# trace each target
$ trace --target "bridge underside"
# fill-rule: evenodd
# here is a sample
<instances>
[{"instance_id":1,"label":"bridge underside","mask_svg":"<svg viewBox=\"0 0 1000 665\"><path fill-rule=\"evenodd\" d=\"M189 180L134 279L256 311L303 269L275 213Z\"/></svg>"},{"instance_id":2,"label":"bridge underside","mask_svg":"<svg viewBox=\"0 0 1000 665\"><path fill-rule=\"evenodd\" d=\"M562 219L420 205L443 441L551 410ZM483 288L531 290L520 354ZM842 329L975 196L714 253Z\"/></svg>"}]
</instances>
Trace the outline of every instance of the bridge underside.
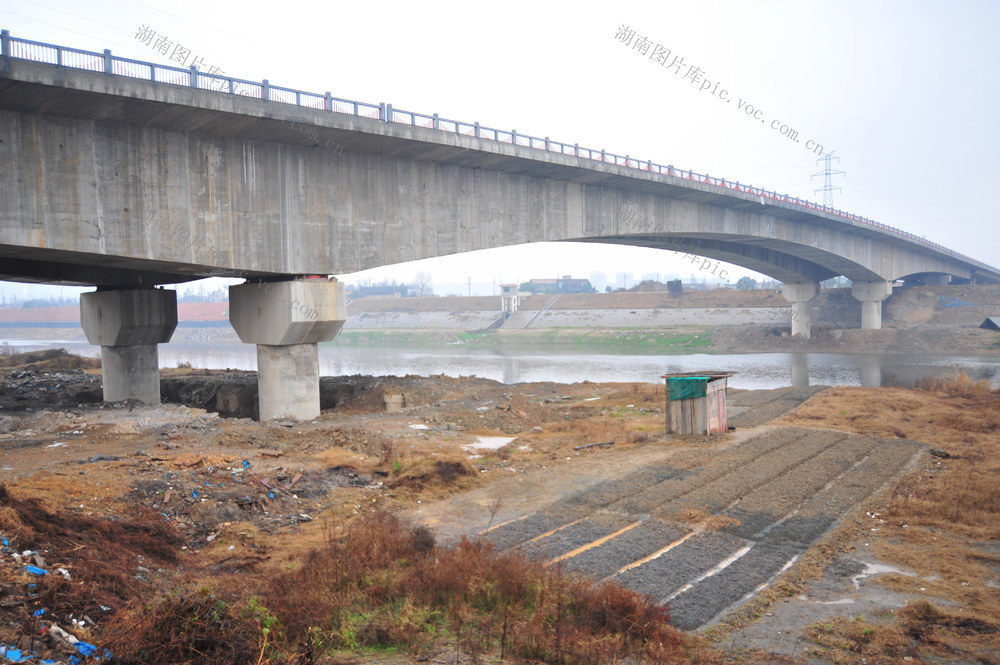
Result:
<instances>
[{"instance_id":1,"label":"bridge underside","mask_svg":"<svg viewBox=\"0 0 1000 665\"><path fill-rule=\"evenodd\" d=\"M809 304L821 281L841 274L853 281L864 327L877 327L893 280L912 276L923 281L953 278L1000 282L999 270L887 227L730 187L597 160L415 126L167 84L5 58L0 73L0 279L98 286L81 307L85 332L107 358L109 395L155 400L156 344L168 340L177 319L173 296L152 286L215 276L247 278L247 284L231 289L230 318L244 342L257 344L262 418L318 415L315 344L336 334L345 317L341 284L302 276L335 274L482 249L544 241L604 242L674 250L736 264L780 280L792 308L792 333L809 335Z\"/></svg>"},{"instance_id":2,"label":"bridge underside","mask_svg":"<svg viewBox=\"0 0 1000 665\"><path fill-rule=\"evenodd\" d=\"M200 279L206 275L191 274L195 266L179 266L172 263L60 250L30 248L0 244L0 280L81 286L147 286L178 283Z\"/></svg>"},{"instance_id":3,"label":"bridge underside","mask_svg":"<svg viewBox=\"0 0 1000 665\"><path fill-rule=\"evenodd\" d=\"M290 279L294 274L244 270L214 266L66 250L0 244L0 280L84 286L113 287L133 286L138 287L179 283L211 277L245 278L251 281ZM600 243L659 249L713 259L745 268L785 283L819 282L844 275L853 281L883 281L882 277L870 269L835 253L776 239L733 234L704 233L603 236L568 239L564 242ZM938 284L949 281L957 283L972 281L974 277L967 271L939 272L923 271L898 277L913 284Z\"/></svg>"}]
</instances>

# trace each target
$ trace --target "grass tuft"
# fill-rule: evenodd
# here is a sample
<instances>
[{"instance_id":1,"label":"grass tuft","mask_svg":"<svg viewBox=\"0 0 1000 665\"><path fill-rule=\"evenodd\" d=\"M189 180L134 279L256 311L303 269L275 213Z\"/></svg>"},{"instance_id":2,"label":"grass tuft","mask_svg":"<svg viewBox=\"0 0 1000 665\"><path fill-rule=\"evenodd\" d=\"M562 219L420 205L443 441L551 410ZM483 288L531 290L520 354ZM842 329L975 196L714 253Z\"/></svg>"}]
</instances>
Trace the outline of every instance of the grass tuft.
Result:
<instances>
[{"instance_id":1,"label":"grass tuft","mask_svg":"<svg viewBox=\"0 0 1000 665\"><path fill-rule=\"evenodd\" d=\"M527 659L563 665L620 662L629 659L653 663L710 662L669 624L668 610L640 595L613 584L597 584L570 575L558 568L550 569L517 553L496 553L489 544L464 540L449 549L436 546L424 530L410 528L388 513L377 513L354 523L343 538L332 540L300 569L273 581L268 594L268 607L273 608L299 652L326 650L397 650L418 654L444 645L475 662L487 654L518 660Z\"/></svg>"}]
</instances>

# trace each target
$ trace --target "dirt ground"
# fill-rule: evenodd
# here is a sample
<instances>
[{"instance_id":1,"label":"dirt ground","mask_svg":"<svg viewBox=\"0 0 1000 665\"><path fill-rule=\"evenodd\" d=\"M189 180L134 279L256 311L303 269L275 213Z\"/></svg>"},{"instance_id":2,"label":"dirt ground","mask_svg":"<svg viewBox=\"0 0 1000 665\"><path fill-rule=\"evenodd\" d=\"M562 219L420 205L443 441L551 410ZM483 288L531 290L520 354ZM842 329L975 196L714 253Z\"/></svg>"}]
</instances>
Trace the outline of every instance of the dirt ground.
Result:
<instances>
[{"instance_id":1,"label":"dirt ground","mask_svg":"<svg viewBox=\"0 0 1000 665\"><path fill-rule=\"evenodd\" d=\"M0 565L0 644L56 660L99 655L103 626L138 598L147 603L187 587L252 591L272 575L302 566L308 552L335 537L361 516L388 510L430 527L441 545L475 537L590 577L614 580L669 604L675 625L701 633L722 662L999 662L1000 509L995 484L1000 448L1000 402L982 392L810 388L729 392L732 433L714 438L663 435L664 387L646 384L502 384L478 378L352 377L325 381L323 416L311 423L264 423L217 413L244 414L247 372L164 371L164 393L189 404L102 404L95 363L52 351L3 359L0 374L0 532L5 540Z\"/></svg>"}]
</instances>

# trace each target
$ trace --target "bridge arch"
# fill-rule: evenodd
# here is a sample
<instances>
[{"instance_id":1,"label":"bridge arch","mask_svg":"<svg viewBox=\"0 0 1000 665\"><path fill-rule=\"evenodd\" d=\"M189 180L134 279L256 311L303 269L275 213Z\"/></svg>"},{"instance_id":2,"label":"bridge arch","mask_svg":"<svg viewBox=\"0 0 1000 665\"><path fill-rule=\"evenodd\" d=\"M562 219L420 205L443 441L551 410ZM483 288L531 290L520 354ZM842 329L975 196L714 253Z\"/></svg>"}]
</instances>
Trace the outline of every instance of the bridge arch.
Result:
<instances>
[{"instance_id":1,"label":"bridge arch","mask_svg":"<svg viewBox=\"0 0 1000 665\"><path fill-rule=\"evenodd\" d=\"M254 97L214 91L216 81L193 70L175 70L174 79L157 79L157 64L129 62L118 75L110 51L83 59L98 65L75 69L15 56L15 40L4 34L0 78L0 175L6 167L11 185L0 198L0 255L7 277L101 285L107 295L92 297L94 339L103 339L109 348L156 345L145 313L157 311L152 329L162 332L170 328L170 296L150 295L148 286L209 276L247 276L248 284L231 290L231 318L242 339L258 344L258 362L267 362L276 376L302 368L318 369L310 346L327 334L336 334L343 313L343 285L303 279L302 275L332 275L412 260L534 241L582 240L675 249L735 263L782 280L784 296L793 304L792 330L808 335L808 302L818 290L818 281L840 274L854 280L853 294L862 302L862 327L879 327L882 303L897 278L941 274L1000 283L1000 270L897 229L758 188L609 153L391 108L251 83ZM120 320L118 331L101 330L99 321ZM301 382L312 396L318 381ZM158 82L175 79L178 71L184 86ZM231 92L238 81L221 77ZM151 353L142 356L155 374ZM280 380L269 384L279 394Z\"/></svg>"}]
</instances>

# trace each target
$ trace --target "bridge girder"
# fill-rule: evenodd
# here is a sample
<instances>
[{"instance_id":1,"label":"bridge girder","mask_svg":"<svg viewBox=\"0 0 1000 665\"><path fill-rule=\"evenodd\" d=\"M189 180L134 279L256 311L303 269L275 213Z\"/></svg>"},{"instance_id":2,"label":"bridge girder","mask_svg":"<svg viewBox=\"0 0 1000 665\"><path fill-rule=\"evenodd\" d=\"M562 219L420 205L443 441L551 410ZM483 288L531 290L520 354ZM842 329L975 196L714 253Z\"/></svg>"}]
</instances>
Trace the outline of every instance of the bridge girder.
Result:
<instances>
[{"instance_id":1,"label":"bridge girder","mask_svg":"<svg viewBox=\"0 0 1000 665\"><path fill-rule=\"evenodd\" d=\"M540 241L579 240L675 249L737 264L784 281L815 281L841 274L855 281L888 281L919 273L941 273L964 279L1000 281L1000 271L886 229L741 192L611 164L455 134L196 89L14 60L0 76L0 196L0 247L14 248L6 276L79 283L113 281L167 283L212 276L249 277L340 273L475 250ZM38 262L53 262L63 267L47 273ZM636 233L635 221L649 222L649 229ZM87 159L67 160L66 155L88 155Z\"/></svg>"}]
</instances>

